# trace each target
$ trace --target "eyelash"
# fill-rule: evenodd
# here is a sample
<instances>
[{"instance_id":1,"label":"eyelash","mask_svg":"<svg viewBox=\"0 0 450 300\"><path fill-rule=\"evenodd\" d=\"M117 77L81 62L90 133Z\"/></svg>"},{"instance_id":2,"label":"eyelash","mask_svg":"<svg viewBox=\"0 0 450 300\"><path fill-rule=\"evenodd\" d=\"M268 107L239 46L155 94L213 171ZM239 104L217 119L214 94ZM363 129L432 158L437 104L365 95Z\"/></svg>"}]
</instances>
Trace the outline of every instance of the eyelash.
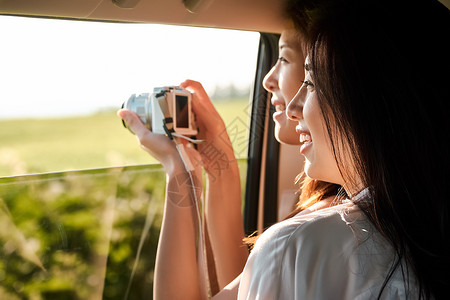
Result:
<instances>
[{"instance_id":1,"label":"eyelash","mask_svg":"<svg viewBox=\"0 0 450 300\"><path fill-rule=\"evenodd\" d=\"M283 57L281 55L278 59L280 62L288 63L290 62Z\"/></svg>"},{"instance_id":2,"label":"eyelash","mask_svg":"<svg viewBox=\"0 0 450 300\"><path fill-rule=\"evenodd\" d=\"M310 86L310 87L314 87L314 84L311 82L307 80L305 80L301 82L307 87Z\"/></svg>"}]
</instances>

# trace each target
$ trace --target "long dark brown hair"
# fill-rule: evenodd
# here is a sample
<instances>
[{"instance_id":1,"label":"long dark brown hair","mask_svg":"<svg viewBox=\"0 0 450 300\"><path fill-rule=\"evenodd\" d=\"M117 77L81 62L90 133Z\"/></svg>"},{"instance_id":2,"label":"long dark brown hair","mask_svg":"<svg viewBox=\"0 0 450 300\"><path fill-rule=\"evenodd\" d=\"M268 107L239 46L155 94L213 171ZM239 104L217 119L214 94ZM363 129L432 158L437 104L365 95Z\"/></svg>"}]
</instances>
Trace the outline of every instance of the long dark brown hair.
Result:
<instances>
[{"instance_id":1,"label":"long dark brown hair","mask_svg":"<svg viewBox=\"0 0 450 300\"><path fill-rule=\"evenodd\" d=\"M359 206L373 224L387 239L396 251L396 258L380 292L380 298L384 288L395 271L400 268L407 288L410 281L415 279L422 299L442 299L448 296L448 286L450 282L450 234L449 211L450 153L447 140L450 135L448 103L450 99L450 43L450 11L437 1L363 0L295 0L288 3L287 13L305 37L313 81L331 140L336 160L343 176L349 183L357 176L369 190L373 202L357 202ZM357 174L351 173L344 164L341 149L346 149L352 153Z\"/></svg>"},{"instance_id":2,"label":"long dark brown hair","mask_svg":"<svg viewBox=\"0 0 450 300\"><path fill-rule=\"evenodd\" d=\"M313 179L309 177L303 172L296 177L296 182L300 183L298 193L298 200L295 204L290 213L284 218L285 220L294 216L318 202L331 197L335 198L337 202L342 199L346 197L345 191L341 190L341 186L336 184L326 182ZM243 239L244 242L251 250L258 239L260 235L257 231L249 236Z\"/></svg>"},{"instance_id":3,"label":"long dark brown hair","mask_svg":"<svg viewBox=\"0 0 450 300\"><path fill-rule=\"evenodd\" d=\"M325 199L333 197L336 203L346 197L345 192L341 191L341 186L339 185L322 181L313 179L309 177L303 172L297 176L296 182L301 182L299 193L299 199L295 206L293 210L286 218L292 217L304 210L310 207L316 203Z\"/></svg>"}]
</instances>

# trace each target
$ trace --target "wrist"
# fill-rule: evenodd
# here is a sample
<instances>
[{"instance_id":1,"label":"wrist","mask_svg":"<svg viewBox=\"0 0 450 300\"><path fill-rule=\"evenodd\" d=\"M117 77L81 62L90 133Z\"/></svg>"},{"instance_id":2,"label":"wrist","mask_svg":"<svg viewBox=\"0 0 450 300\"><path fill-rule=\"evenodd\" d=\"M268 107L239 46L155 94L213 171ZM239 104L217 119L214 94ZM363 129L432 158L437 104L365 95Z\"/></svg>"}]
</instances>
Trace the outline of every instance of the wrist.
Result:
<instances>
[{"instance_id":1,"label":"wrist","mask_svg":"<svg viewBox=\"0 0 450 300\"><path fill-rule=\"evenodd\" d=\"M235 157L233 148L230 142L222 140L218 137L213 140L207 141L207 142L199 146L199 153L201 157L204 167L207 173L219 171L231 171L235 165L237 167L237 162Z\"/></svg>"},{"instance_id":2,"label":"wrist","mask_svg":"<svg viewBox=\"0 0 450 300\"><path fill-rule=\"evenodd\" d=\"M239 169L235 160L225 164L212 164L205 168L206 177L209 181L214 180L220 179L221 181L225 181L227 182L235 180L239 180L240 176Z\"/></svg>"},{"instance_id":3,"label":"wrist","mask_svg":"<svg viewBox=\"0 0 450 300\"><path fill-rule=\"evenodd\" d=\"M178 168L171 173L167 173L166 196L167 201L177 207L191 207L195 205L200 201L201 194L203 190L202 187L202 179L189 172L184 169L178 169Z\"/></svg>"},{"instance_id":4,"label":"wrist","mask_svg":"<svg viewBox=\"0 0 450 300\"><path fill-rule=\"evenodd\" d=\"M175 155L166 160L161 162L163 166L168 177L169 178L175 177L179 174L185 173L187 174L184 164L182 160L179 156L180 155Z\"/></svg>"}]
</instances>

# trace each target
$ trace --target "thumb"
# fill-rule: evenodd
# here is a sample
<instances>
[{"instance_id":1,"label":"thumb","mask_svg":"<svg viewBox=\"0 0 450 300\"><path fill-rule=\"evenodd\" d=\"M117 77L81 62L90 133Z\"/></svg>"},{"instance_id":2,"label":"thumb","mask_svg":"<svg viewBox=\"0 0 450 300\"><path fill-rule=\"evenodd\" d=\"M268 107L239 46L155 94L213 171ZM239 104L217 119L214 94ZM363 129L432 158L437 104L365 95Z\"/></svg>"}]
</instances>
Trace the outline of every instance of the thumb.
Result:
<instances>
[{"instance_id":1,"label":"thumb","mask_svg":"<svg viewBox=\"0 0 450 300\"><path fill-rule=\"evenodd\" d=\"M136 114L126 109L122 109L117 112L117 114L125 123L128 129L134 133L138 138L141 138L148 130Z\"/></svg>"}]
</instances>

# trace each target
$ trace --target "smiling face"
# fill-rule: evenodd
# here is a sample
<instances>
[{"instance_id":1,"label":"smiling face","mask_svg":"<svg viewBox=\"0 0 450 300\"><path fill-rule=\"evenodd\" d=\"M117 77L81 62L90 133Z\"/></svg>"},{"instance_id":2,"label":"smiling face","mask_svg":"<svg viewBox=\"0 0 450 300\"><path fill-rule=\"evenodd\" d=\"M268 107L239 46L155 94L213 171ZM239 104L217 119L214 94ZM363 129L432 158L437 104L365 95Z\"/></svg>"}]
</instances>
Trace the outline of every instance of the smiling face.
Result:
<instances>
[{"instance_id":1,"label":"smiling face","mask_svg":"<svg viewBox=\"0 0 450 300\"><path fill-rule=\"evenodd\" d=\"M344 185L344 180L341 175L334 155L323 115L318 100L313 80L308 65L308 59L305 60L305 79L301 87L287 108L287 115L291 120L296 122L296 130L299 135L299 141L302 145L299 152L305 157L305 172L311 178L328 182Z\"/></svg>"},{"instance_id":2,"label":"smiling face","mask_svg":"<svg viewBox=\"0 0 450 300\"><path fill-rule=\"evenodd\" d=\"M295 95L301 85L304 78L304 57L302 51L298 33L291 26L282 32L279 42L279 57L277 62L265 77L263 83L264 88L268 91L272 93L271 103L275 106L276 111L273 116L275 124L275 137L279 142L289 144L300 144L298 135L295 131L296 122L289 119L286 114L286 108L291 100Z\"/></svg>"}]
</instances>

